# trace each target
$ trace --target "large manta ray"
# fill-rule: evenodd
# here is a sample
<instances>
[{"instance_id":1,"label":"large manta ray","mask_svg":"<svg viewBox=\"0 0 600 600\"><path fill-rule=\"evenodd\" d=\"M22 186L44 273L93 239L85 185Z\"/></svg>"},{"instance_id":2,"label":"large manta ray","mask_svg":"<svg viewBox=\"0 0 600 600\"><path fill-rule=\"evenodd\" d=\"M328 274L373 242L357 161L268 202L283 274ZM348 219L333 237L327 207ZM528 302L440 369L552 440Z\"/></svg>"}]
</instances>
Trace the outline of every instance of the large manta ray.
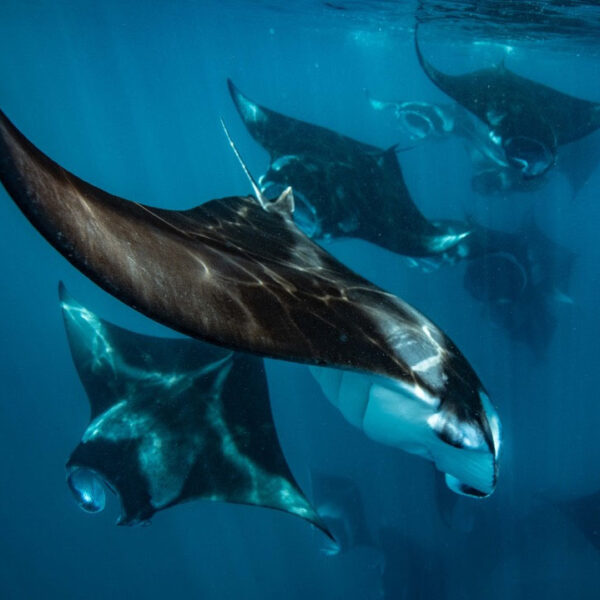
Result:
<instances>
[{"instance_id":1,"label":"large manta ray","mask_svg":"<svg viewBox=\"0 0 600 600\"><path fill-rule=\"evenodd\" d=\"M418 41L418 26L415 31L415 45L418 59L425 73L438 88L476 116L490 128L492 140L503 150L508 164L529 178L541 175L554 165L558 146L575 141L589 134L600 127L600 104L571 96L539 83L517 75L501 64L462 75L447 75L436 69L423 57Z\"/></svg>"},{"instance_id":2,"label":"large manta ray","mask_svg":"<svg viewBox=\"0 0 600 600\"><path fill-rule=\"evenodd\" d=\"M400 254L418 257L452 254L458 242L468 234L468 229L450 234L441 227L437 227L422 214L413 202L406 186L394 148L384 150L355 140L328 129L292 118L257 104L244 95L232 82L228 81L229 89L237 109L250 134L270 154L270 166L260 182L264 190L292 186L296 197L295 221L311 238L318 239L349 237L360 238Z\"/></svg>"},{"instance_id":3,"label":"large manta ray","mask_svg":"<svg viewBox=\"0 0 600 600\"><path fill-rule=\"evenodd\" d=\"M103 510L105 502L104 482L119 495L122 513L118 523L124 525L146 522L157 511L194 499L240 503L278 509L305 519L331 535L294 480L279 444L271 412L265 371L260 358L234 352L187 338L171 339L137 334L105 321L69 296L61 283L59 293L71 354L91 407L90 422L67 463L68 483L81 507L88 512Z\"/></svg>"},{"instance_id":4,"label":"large manta ray","mask_svg":"<svg viewBox=\"0 0 600 600\"><path fill-rule=\"evenodd\" d=\"M474 171L471 182L474 191L484 195L503 194L514 191L529 192L544 184L546 177L529 178L509 164L501 147L495 143L489 127L457 103L438 104L421 101L387 101L376 99L367 93L368 102L374 110L392 112L399 125L401 133L413 143L429 140L442 140L452 136L462 139L473 165ZM574 198L588 180L600 161L600 152L597 147L599 142L593 136L589 136L564 147L558 156L556 168L568 180Z\"/></svg>"},{"instance_id":5,"label":"large manta ray","mask_svg":"<svg viewBox=\"0 0 600 600\"><path fill-rule=\"evenodd\" d=\"M165 210L131 202L109 194L76 177L42 154L2 114L0 120L0 179L20 209L49 242L75 266L104 289L142 313L182 333L229 348L314 365L314 372L328 398L339 407L345 417L372 438L431 459L447 474L447 482L455 491L482 496L492 492L496 484L501 425L476 373L458 349L436 325L407 304L351 271L303 234L292 220L293 198L289 189L272 203L261 197L232 197L213 200L189 210Z\"/></svg>"}]
</instances>

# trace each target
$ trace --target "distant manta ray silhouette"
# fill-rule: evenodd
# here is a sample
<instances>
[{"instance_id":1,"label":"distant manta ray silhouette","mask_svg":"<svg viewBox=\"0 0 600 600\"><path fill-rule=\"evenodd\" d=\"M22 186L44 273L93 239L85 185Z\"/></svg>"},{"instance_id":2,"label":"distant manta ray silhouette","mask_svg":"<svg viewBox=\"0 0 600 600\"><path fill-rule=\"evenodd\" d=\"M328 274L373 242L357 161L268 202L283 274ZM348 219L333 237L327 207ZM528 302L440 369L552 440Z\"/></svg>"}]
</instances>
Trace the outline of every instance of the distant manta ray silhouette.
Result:
<instances>
[{"instance_id":1,"label":"distant manta ray silhouette","mask_svg":"<svg viewBox=\"0 0 600 600\"><path fill-rule=\"evenodd\" d=\"M504 65L504 61L497 65L461 75L448 75L436 69L424 57L418 43L418 23L415 29L415 46L419 63L430 80L441 90L484 122L490 129L491 138L504 152L508 163L528 178L540 176L553 166L556 160L558 146L575 141L591 133L600 127L600 103L577 98L513 73Z\"/></svg>"},{"instance_id":2,"label":"distant manta ray silhouette","mask_svg":"<svg viewBox=\"0 0 600 600\"><path fill-rule=\"evenodd\" d=\"M90 423L67 463L68 483L81 507L88 512L103 510L105 501L104 482L118 494L121 506L120 526L146 522L158 511L195 499L255 505L280 510L307 520L333 539L327 527L301 491L288 466L278 440L271 412L266 376L262 359L249 355L237 353L187 338L172 339L137 334L103 320L71 297L61 282L59 292L65 327L73 360L88 397L91 409Z\"/></svg>"},{"instance_id":3,"label":"distant manta ray silhouette","mask_svg":"<svg viewBox=\"0 0 600 600\"><path fill-rule=\"evenodd\" d=\"M512 191L527 192L537 189L548 180L544 177L528 178L508 163L503 150L494 140L489 127L477 117L455 102L444 104L439 104L420 101L388 101L375 98L366 91L366 96L371 107L378 111L392 112L399 125L400 130L415 144L428 140L443 140L453 136L463 140L474 169L471 184L474 191L483 195L504 194ZM555 168L568 180L574 198L584 186L600 162L600 152L597 139L592 134L561 149Z\"/></svg>"},{"instance_id":4,"label":"distant manta ray silhouette","mask_svg":"<svg viewBox=\"0 0 600 600\"><path fill-rule=\"evenodd\" d=\"M500 445L500 424L494 409L472 367L448 337L428 319L406 303L351 271L303 234L291 219L295 201L288 189L273 203L261 196L216 199L186 211L153 208L108 194L76 177L42 154L1 114L0 119L0 179L23 213L57 250L98 285L142 313L182 333L232 349L314 365L313 371L326 395L352 424L362 429L371 438L433 460L446 475L447 484L456 492L482 496L490 494L496 486Z\"/></svg>"}]
</instances>

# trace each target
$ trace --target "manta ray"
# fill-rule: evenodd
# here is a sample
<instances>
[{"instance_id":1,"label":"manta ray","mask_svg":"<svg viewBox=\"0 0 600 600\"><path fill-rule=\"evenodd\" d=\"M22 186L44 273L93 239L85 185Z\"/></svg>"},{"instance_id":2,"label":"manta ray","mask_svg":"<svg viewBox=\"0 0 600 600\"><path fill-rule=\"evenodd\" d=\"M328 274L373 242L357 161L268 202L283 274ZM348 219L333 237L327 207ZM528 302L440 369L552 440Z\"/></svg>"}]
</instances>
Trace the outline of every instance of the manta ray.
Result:
<instances>
[{"instance_id":1,"label":"manta ray","mask_svg":"<svg viewBox=\"0 0 600 600\"><path fill-rule=\"evenodd\" d=\"M474 298L483 303L492 322L506 330L511 337L528 345L537 358L543 357L551 341L557 322L554 312L556 304L573 302L568 295L575 258L575 254L546 236L530 217L516 232L506 232L478 227L470 238L471 259L466 266L463 282L465 288Z\"/></svg>"},{"instance_id":2,"label":"manta ray","mask_svg":"<svg viewBox=\"0 0 600 600\"><path fill-rule=\"evenodd\" d=\"M546 236L537 225L530 215L516 231L510 232L489 228L471 222L471 234L460 242L460 255L465 262L463 287L472 297L483 304L486 315L492 323L504 329L512 339L527 344L537 358L543 357L553 336L557 321L554 312L555 306L560 303L571 304L573 300L569 296L570 283L576 256L573 252ZM444 221L441 225L451 231L454 221ZM456 227L462 228L463 224L459 222Z\"/></svg>"},{"instance_id":3,"label":"manta ray","mask_svg":"<svg viewBox=\"0 0 600 600\"><path fill-rule=\"evenodd\" d=\"M91 411L90 422L67 463L68 483L81 507L88 512L99 512L105 505L104 481L119 496L122 513L117 524L128 525L147 522L156 512L186 501L200 499L255 505L281 510L309 521L331 537L329 531L300 489L289 468L278 440L271 412L266 376L262 359L186 338L172 339L138 334L105 321L72 298L61 283L59 291L66 332L74 363L89 400Z\"/></svg>"},{"instance_id":4,"label":"manta ray","mask_svg":"<svg viewBox=\"0 0 600 600\"><path fill-rule=\"evenodd\" d=\"M229 91L237 109L249 133L270 154L270 163L267 171L259 180L264 191L292 186L296 200L295 221L310 237L319 240L333 238L359 238L399 254L417 257L451 255L458 242L469 233L467 229L450 234L427 219L412 201L393 147L386 150L360 142L331 130L278 113L254 102L244 95L232 82L228 81Z\"/></svg>"},{"instance_id":5,"label":"manta ray","mask_svg":"<svg viewBox=\"0 0 600 600\"><path fill-rule=\"evenodd\" d=\"M311 365L326 396L338 407L347 420L375 440L431 459L446 475L447 484L458 493L487 496L496 488L501 437L499 420L485 390L469 362L440 328L404 301L380 289L345 266L311 240L293 223L294 199L289 189L272 201L261 195L215 199L188 210L165 210L116 197L78 178L47 157L22 135L2 113L0 117L0 180L23 213L56 249L100 287L147 316L179 332L227 348Z\"/></svg>"},{"instance_id":6,"label":"manta ray","mask_svg":"<svg viewBox=\"0 0 600 600\"><path fill-rule=\"evenodd\" d=\"M448 75L436 69L423 56L418 43L418 26L415 31L415 46L419 63L428 77L439 89L477 117L489 127L491 140L503 150L507 163L513 168L521 172L526 179L542 175L552 167L556 160L558 147L575 141L586 136L600 127L600 104L569 95L537 82L520 76L509 70L503 63L462 75Z\"/></svg>"},{"instance_id":7,"label":"manta ray","mask_svg":"<svg viewBox=\"0 0 600 600\"><path fill-rule=\"evenodd\" d=\"M444 140L453 136L463 140L474 170L471 182L472 189L479 194L486 195L506 194L508 192L528 192L537 189L548 180L544 177L529 178L509 164L501 147L494 142L490 129L487 125L457 103L439 104L420 101L385 101L374 98L367 91L367 99L374 110L392 112L399 125L401 133L408 137L411 143L418 143L428 140ZM593 136L588 136L564 147L557 159L556 169L567 179L574 198L579 193L598 166L600 159L598 148L598 140Z\"/></svg>"}]
</instances>

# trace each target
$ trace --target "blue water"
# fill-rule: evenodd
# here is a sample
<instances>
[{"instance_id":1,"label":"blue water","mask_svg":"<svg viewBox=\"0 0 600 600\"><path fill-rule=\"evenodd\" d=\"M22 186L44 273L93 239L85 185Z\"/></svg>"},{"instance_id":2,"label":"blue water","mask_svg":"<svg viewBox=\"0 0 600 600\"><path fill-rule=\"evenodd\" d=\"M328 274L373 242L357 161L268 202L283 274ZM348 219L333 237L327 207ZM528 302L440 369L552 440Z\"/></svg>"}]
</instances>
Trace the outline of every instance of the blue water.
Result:
<instances>
[{"instance_id":1,"label":"blue water","mask_svg":"<svg viewBox=\"0 0 600 600\"><path fill-rule=\"evenodd\" d=\"M413 199L428 217L462 218L473 215L490 227L513 229L531 212L546 235L578 254L570 291L573 303L557 305L558 327L542 361L490 323L485 312L462 288L462 265L427 274L408 267L395 255L358 241L335 242L327 247L361 274L412 303L439 324L461 348L483 381L503 421L505 441L498 489L487 501L460 501L451 527L442 518L436 494L438 473L429 462L369 441L328 404L305 366L266 361L274 413L283 449L300 484L309 492L310 468L352 478L361 489L370 530L394 529L395 540L385 555L386 577L382 578L381 548L361 548L328 558L320 550L324 539L302 520L265 509L205 502L191 503L157 514L149 528L115 528L116 504L97 516L80 512L65 483L64 464L88 422L88 403L71 361L57 299L57 280L65 281L74 296L103 317L139 332L169 334L104 293L59 256L23 217L4 191L0 189L1 343L0 455L3 486L0 496L0 598L97 599L109 598L298 599L313 598L360 599L387 598L598 598L599 549L600 521L574 518L566 503L599 491L598 314L600 252L598 242L600 170L595 171L574 200L559 173L537 192L486 198L474 195L469 184L470 164L458 140L420 146L399 156ZM445 101L416 63L411 30L416 3L334 2L342 11L319 3L191 2L82 2L5 1L0 8L0 106L33 142L72 172L110 192L155 206L184 209L213 198L249 193L248 184L225 139L218 118L223 117L254 174L263 172L268 156L248 135L227 93L227 76L258 102L289 115L324 126L384 148L398 140L393 122L367 107L364 87L381 97ZM589 28L576 21L553 36L551 29L516 22L513 37L508 23L477 48L457 21L448 18L447 34L428 34L428 57L445 69L462 72L496 61L508 51L511 70L580 97L600 100L600 53L592 41L599 12L574 6L562 12L584 10Z\"/></svg>"}]
</instances>

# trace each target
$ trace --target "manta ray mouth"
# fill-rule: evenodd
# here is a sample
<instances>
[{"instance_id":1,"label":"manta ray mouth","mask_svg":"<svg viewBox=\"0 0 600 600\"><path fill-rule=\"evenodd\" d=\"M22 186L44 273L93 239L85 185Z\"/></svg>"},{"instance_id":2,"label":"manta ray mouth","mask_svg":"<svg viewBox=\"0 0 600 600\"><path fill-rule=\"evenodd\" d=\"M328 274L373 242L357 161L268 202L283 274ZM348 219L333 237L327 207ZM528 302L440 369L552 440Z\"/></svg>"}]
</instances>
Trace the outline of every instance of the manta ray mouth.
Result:
<instances>
[{"instance_id":1,"label":"manta ray mouth","mask_svg":"<svg viewBox=\"0 0 600 600\"><path fill-rule=\"evenodd\" d=\"M67 474L67 483L77 503L82 510L89 513L95 513L103 511L106 505L106 496L105 487L106 483L103 477L94 470L82 467L71 467Z\"/></svg>"},{"instance_id":2,"label":"manta ray mouth","mask_svg":"<svg viewBox=\"0 0 600 600\"><path fill-rule=\"evenodd\" d=\"M537 177L544 174L553 164L555 159L554 152L545 144L538 140L525 136L513 136L504 141L503 146L507 160L512 167L520 171L525 178L530 178Z\"/></svg>"},{"instance_id":3,"label":"manta ray mouth","mask_svg":"<svg viewBox=\"0 0 600 600\"><path fill-rule=\"evenodd\" d=\"M439 135L450 132L454 129L454 119L443 111L440 107L427 103L413 102L406 102L399 105L396 111L396 115L402 126L410 135L415 140L422 140L432 135Z\"/></svg>"},{"instance_id":4,"label":"manta ray mouth","mask_svg":"<svg viewBox=\"0 0 600 600\"><path fill-rule=\"evenodd\" d=\"M432 395L418 385L376 376L319 367L310 367L311 372L319 383L324 393L350 423L359 428L370 438L385 445L392 446L433 461L438 469L446 474L446 481L450 489L457 493L481 498L490 495L495 489L498 473L498 460L501 443L500 423L494 408L482 389L478 393L482 408L478 422L460 417L445 407L440 398Z\"/></svg>"},{"instance_id":5,"label":"manta ray mouth","mask_svg":"<svg viewBox=\"0 0 600 600\"><path fill-rule=\"evenodd\" d=\"M405 108L399 112L399 118L404 128L414 140L422 140L432 135L435 131L435 127L431 119L421 113L411 109Z\"/></svg>"},{"instance_id":6,"label":"manta ray mouth","mask_svg":"<svg viewBox=\"0 0 600 600\"><path fill-rule=\"evenodd\" d=\"M111 477L95 469L75 461L69 461L67 468L67 483L79 507L86 513L100 513L106 508L106 493L107 489L118 498L119 512L116 525L133 525L146 524L150 521L145 518L128 518L123 495L119 486L123 484L122 480L118 486L116 480L113 481Z\"/></svg>"}]
</instances>

